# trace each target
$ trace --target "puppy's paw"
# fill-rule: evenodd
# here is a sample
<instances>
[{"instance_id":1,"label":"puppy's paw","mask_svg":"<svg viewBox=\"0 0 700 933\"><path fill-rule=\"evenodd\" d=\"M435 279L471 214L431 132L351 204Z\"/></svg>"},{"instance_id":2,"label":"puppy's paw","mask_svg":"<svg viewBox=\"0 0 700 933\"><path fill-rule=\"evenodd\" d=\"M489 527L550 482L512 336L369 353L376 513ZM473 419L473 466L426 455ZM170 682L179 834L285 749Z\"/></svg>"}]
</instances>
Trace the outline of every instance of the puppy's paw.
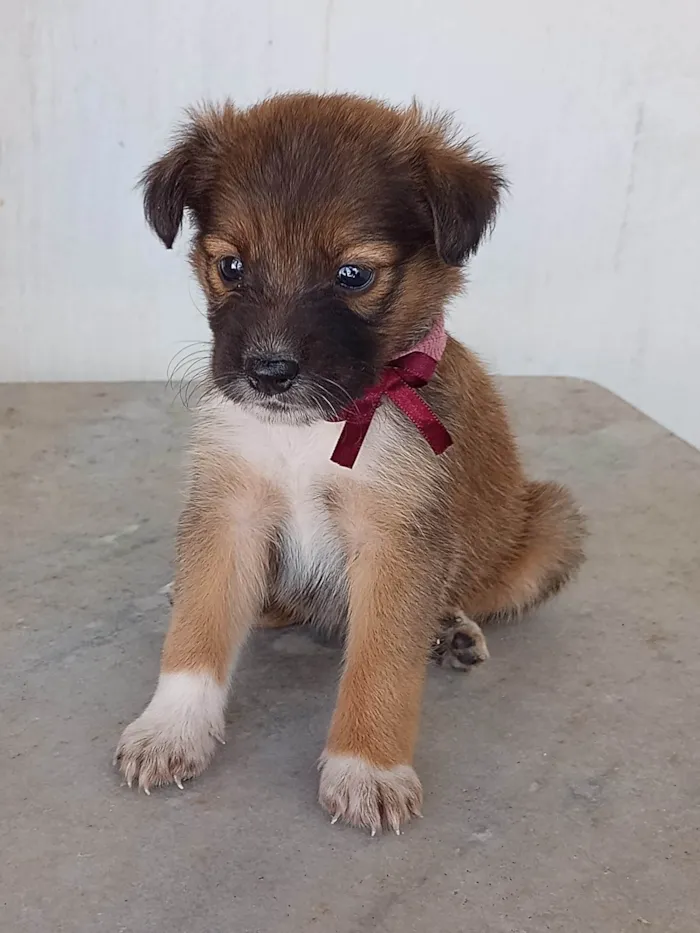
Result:
<instances>
[{"instance_id":1,"label":"puppy's paw","mask_svg":"<svg viewBox=\"0 0 700 933\"><path fill-rule=\"evenodd\" d=\"M401 825L413 817L421 815L422 797L422 787L414 769L408 765L399 765L389 768L381 768L373 766L359 757L324 754L320 764L321 774L319 792L319 802L331 814L332 822L341 820L357 827L369 829L373 836L385 827L399 834Z\"/></svg>"},{"instance_id":2,"label":"puppy's paw","mask_svg":"<svg viewBox=\"0 0 700 933\"><path fill-rule=\"evenodd\" d=\"M224 725L223 711L225 692L209 675L182 673L162 675L154 697L144 713L124 730L116 751L114 762L119 768L129 786L136 782L146 793L150 793L150 788L172 783L182 787L182 782L198 775L206 768L214 753L217 740L223 743Z\"/></svg>"},{"instance_id":3,"label":"puppy's paw","mask_svg":"<svg viewBox=\"0 0 700 933\"><path fill-rule=\"evenodd\" d=\"M484 634L478 624L459 611L455 613L443 621L443 629L436 638L432 651L433 657L439 665L446 665L458 670L466 671L476 665L488 660L490 656Z\"/></svg>"}]
</instances>

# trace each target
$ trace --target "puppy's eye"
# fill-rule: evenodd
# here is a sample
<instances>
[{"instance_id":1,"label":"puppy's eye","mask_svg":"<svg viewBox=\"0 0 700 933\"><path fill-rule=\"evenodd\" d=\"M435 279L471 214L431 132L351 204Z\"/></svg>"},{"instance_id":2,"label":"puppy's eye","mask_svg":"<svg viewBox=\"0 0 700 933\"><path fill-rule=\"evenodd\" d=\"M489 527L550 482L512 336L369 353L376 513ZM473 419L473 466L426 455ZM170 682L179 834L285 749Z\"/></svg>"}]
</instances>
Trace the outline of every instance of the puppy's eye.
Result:
<instances>
[{"instance_id":1,"label":"puppy's eye","mask_svg":"<svg viewBox=\"0 0 700 933\"><path fill-rule=\"evenodd\" d=\"M227 284L236 284L240 283L243 277L244 268L242 260L237 256L226 256L219 260L218 265L220 276Z\"/></svg>"},{"instance_id":2,"label":"puppy's eye","mask_svg":"<svg viewBox=\"0 0 700 933\"><path fill-rule=\"evenodd\" d=\"M343 266L336 272L335 283L345 289L357 291L367 288L372 282L374 278L374 271L368 268L363 266L348 264Z\"/></svg>"}]
</instances>

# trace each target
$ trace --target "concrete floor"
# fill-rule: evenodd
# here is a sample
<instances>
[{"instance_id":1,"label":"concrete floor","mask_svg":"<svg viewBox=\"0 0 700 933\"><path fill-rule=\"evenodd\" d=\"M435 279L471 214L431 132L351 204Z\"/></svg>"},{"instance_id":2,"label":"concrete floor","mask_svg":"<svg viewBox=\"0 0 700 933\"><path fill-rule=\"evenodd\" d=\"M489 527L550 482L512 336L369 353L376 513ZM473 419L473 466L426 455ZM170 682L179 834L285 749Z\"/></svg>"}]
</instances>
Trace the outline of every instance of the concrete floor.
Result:
<instances>
[{"instance_id":1,"label":"concrete floor","mask_svg":"<svg viewBox=\"0 0 700 933\"><path fill-rule=\"evenodd\" d=\"M154 685L169 606L160 589L171 579L171 549L181 485L181 451L189 417L169 391L154 385L0 387L0 608L2 793L0 797L0 928L3 932L232 933L469 931L475 933L698 933L700 920L700 455L613 396L591 385L551 378L506 381L523 447L534 473L570 483L591 517L590 559L577 585L521 625L490 630L491 661L468 676L436 668L430 672L417 765L425 786L425 817L400 836L377 839L330 824L317 806L315 765L333 703L339 653L296 632L258 634L243 659L229 714L228 741L207 773L183 791L167 789L146 797L121 787L110 761L121 728L143 709Z\"/></svg>"}]
</instances>

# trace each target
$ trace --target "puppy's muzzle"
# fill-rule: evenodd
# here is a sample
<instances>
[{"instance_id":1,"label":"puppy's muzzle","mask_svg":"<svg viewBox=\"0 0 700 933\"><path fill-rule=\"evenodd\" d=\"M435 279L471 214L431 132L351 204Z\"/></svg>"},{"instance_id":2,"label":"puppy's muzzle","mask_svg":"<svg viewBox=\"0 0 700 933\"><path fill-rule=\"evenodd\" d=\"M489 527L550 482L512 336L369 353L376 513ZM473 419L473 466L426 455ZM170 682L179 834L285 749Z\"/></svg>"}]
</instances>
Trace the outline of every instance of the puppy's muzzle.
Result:
<instances>
[{"instance_id":1,"label":"puppy's muzzle","mask_svg":"<svg viewBox=\"0 0 700 933\"><path fill-rule=\"evenodd\" d=\"M256 356L248 359L245 365L245 373L249 383L256 390L265 395L270 396L283 393L290 389L299 374L299 365L295 360L276 356Z\"/></svg>"}]
</instances>

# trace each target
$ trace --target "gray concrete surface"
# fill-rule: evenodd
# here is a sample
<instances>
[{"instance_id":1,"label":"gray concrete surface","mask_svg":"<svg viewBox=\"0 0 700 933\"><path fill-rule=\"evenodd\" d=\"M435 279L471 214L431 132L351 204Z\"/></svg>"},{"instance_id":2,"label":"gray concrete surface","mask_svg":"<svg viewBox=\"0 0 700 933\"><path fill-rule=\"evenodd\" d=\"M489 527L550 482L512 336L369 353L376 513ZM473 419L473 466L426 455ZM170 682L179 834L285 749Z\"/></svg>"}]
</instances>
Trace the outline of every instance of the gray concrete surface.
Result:
<instances>
[{"instance_id":1,"label":"gray concrete surface","mask_svg":"<svg viewBox=\"0 0 700 933\"><path fill-rule=\"evenodd\" d=\"M1 462L0 563L0 788L0 925L1 933L79 931L122 933L231 933L469 931L473 933L698 933L700 925L700 454L598 387L562 379L507 380L505 385L532 472L570 482L591 517L590 559L578 583L522 625L490 630L491 661L468 676L435 668L430 672L417 765L426 789L425 817L399 837L374 838L330 824L316 805L315 763L332 707L339 654L296 632L258 634L243 660L229 712L228 741L208 773L182 791L168 788L148 798L122 787L110 763L121 728L140 712L154 685L169 606L160 590L170 580L172 539L181 488L181 455L188 417L170 391L155 385L0 387Z\"/></svg>"}]
</instances>

